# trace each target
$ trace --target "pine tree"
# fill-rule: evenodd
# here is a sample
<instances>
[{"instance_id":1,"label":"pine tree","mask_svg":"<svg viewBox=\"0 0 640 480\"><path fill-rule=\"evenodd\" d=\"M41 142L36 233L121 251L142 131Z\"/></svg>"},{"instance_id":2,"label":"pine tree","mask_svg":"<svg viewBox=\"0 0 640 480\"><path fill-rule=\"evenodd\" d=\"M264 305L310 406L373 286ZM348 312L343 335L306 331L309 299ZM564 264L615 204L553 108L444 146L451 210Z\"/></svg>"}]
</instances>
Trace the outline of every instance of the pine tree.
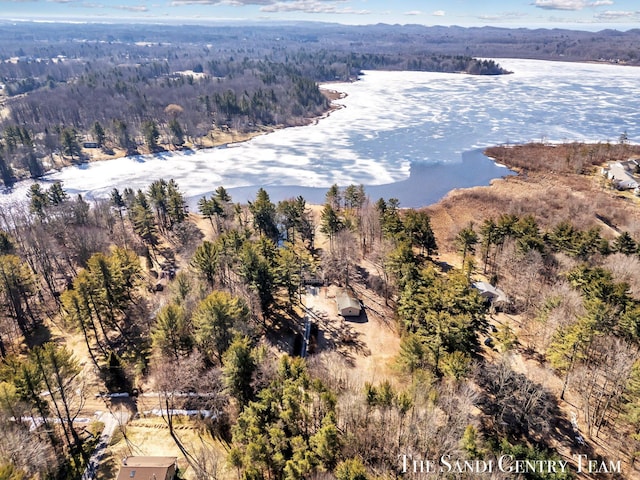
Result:
<instances>
[{"instance_id":1,"label":"pine tree","mask_svg":"<svg viewBox=\"0 0 640 480\"><path fill-rule=\"evenodd\" d=\"M172 135L172 144L175 146L182 146L184 143L184 132L181 125L176 118L172 118L168 124L169 130Z\"/></svg>"},{"instance_id":2,"label":"pine tree","mask_svg":"<svg viewBox=\"0 0 640 480\"><path fill-rule=\"evenodd\" d=\"M256 363L252 351L249 338L237 336L222 357L224 382L230 394L238 401L241 406L245 405L253 398L254 392L252 384L253 376L256 369Z\"/></svg>"},{"instance_id":3,"label":"pine tree","mask_svg":"<svg viewBox=\"0 0 640 480\"><path fill-rule=\"evenodd\" d=\"M129 133L128 128L126 123L116 118L113 123L114 133L115 131L115 136L118 146L123 149L129 154L135 150L135 146L131 140Z\"/></svg>"},{"instance_id":4,"label":"pine tree","mask_svg":"<svg viewBox=\"0 0 640 480\"><path fill-rule=\"evenodd\" d=\"M434 233L431 228L430 219L428 215L425 212L412 210L407 211L402 220L405 230L413 245L419 247L424 254L426 250L427 256L431 256L432 254L437 252L437 245Z\"/></svg>"},{"instance_id":5,"label":"pine tree","mask_svg":"<svg viewBox=\"0 0 640 480\"><path fill-rule=\"evenodd\" d=\"M98 146L99 147L103 147L106 139L106 134L103 127L102 126L97 120L93 125L92 129L93 135Z\"/></svg>"},{"instance_id":6,"label":"pine tree","mask_svg":"<svg viewBox=\"0 0 640 480\"><path fill-rule=\"evenodd\" d=\"M367 474L366 468L359 459L353 458L355 459L349 459L342 462L336 467L335 474L337 480L368 480L369 476Z\"/></svg>"},{"instance_id":7,"label":"pine tree","mask_svg":"<svg viewBox=\"0 0 640 480\"><path fill-rule=\"evenodd\" d=\"M158 148L158 140L160 136L156 123L152 119L143 123L142 127L144 139L147 146L150 152L155 152Z\"/></svg>"},{"instance_id":8,"label":"pine tree","mask_svg":"<svg viewBox=\"0 0 640 480\"><path fill-rule=\"evenodd\" d=\"M84 453L81 448L82 441L78 433L73 427L73 421L77 415L83 403L82 392L78 384L78 376L82 368L67 347L59 347L53 343L49 342L42 346L36 347L32 350L30 357L41 383L47 392L47 400L63 431L67 444L72 451Z\"/></svg>"},{"instance_id":9,"label":"pine tree","mask_svg":"<svg viewBox=\"0 0 640 480\"><path fill-rule=\"evenodd\" d=\"M40 184L35 183L30 186L28 194L30 201L29 207L31 212L37 215L41 220L45 218L45 209L49 204L49 200L46 192L42 190Z\"/></svg>"},{"instance_id":10,"label":"pine tree","mask_svg":"<svg viewBox=\"0 0 640 480\"><path fill-rule=\"evenodd\" d=\"M337 233L344 228L343 223L338 214L338 212L330 203L326 203L322 211L321 218L321 223L320 230L329 237L330 249L333 250L334 246L334 240Z\"/></svg>"},{"instance_id":11,"label":"pine tree","mask_svg":"<svg viewBox=\"0 0 640 480\"><path fill-rule=\"evenodd\" d=\"M160 179L152 182L149 186L147 196L152 207L154 208L156 217L156 222L160 227L161 229L165 229L168 225L168 206L167 183L164 179Z\"/></svg>"},{"instance_id":12,"label":"pine tree","mask_svg":"<svg viewBox=\"0 0 640 480\"><path fill-rule=\"evenodd\" d=\"M612 247L612 251L621 253L625 255L635 255L638 251L638 246L634 239L630 236L629 232L626 231L622 233L613 241Z\"/></svg>"},{"instance_id":13,"label":"pine tree","mask_svg":"<svg viewBox=\"0 0 640 480\"><path fill-rule=\"evenodd\" d=\"M13 171L11 167L2 155L2 151L0 146L0 178L5 186L6 187L11 187L15 180Z\"/></svg>"},{"instance_id":14,"label":"pine tree","mask_svg":"<svg viewBox=\"0 0 640 480\"><path fill-rule=\"evenodd\" d=\"M72 127L67 127L62 130L60 134L60 141L62 149L62 154L70 156L72 161L74 160L74 156L80 156L81 150L78 140L77 132Z\"/></svg>"},{"instance_id":15,"label":"pine tree","mask_svg":"<svg viewBox=\"0 0 640 480\"><path fill-rule=\"evenodd\" d=\"M33 274L28 265L20 258L14 255L2 255L0 258L0 302L3 306L0 315L5 316L13 320L23 335L27 339L35 326L35 321L31 311L29 299L35 291L36 285Z\"/></svg>"},{"instance_id":16,"label":"pine tree","mask_svg":"<svg viewBox=\"0 0 640 480\"><path fill-rule=\"evenodd\" d=\"M481 451L478 445L478 435L476 429L472 425L468 425L465 430L463 436L461 440L461 446L468 454L470 459L480 458L481 454Z\"/></svg>"},{"instance_id":17,"label":"pine tree","mask_svg":"<svg viewBox=\"0 0 640 480\"><path fill-rule=\"evenodd\" d=\"M130 210L130 215L134 230L145 242L153 247L158 243L157 232L157 227L155 222L154 215L148 202L146 197L140 189L136 195L135 195L133 204Z\"/></svg>"},{"instance_id":18,"label":"pine tree","mask_svg":"<svg viewBox=\"0 0 640 480\"><path fill-rule=\"evenodd\" d=\"M220 220L225 212L217 197L212 196L208 200L205 196L201 198L198 203L198 209L203 217L209 220L212 228L217 234L221 233L221 225ZM215 216L216 221L215 225L213 220Z\"/></svg>"},{"instance_id":19,"label":"pine tree","mask_svg":"<svg viewBox=\"0 0 640 480\"><path fill-rule=\"evenodd\" d=\"M462 253L462 262L463 268L466 261L466 257L468 253L475 254L475 247L478 242L478 237L473 227L473 223L469 223L469 225L461 230L456 237L456 243L460 252Z\"/></svg>"},{"instance_id":20,"label":"pine tree","mask_svg":"<svg viewBox=\"0 0 640 480\"><path fill-rule=\"evenodd\" d=\"M249 310L244 300L221 291L214 291L199 304L193 316L196 343L200 349L210 357L215 358L221 363L224 354L231 344L235 334L246 328L246 324L249 319Z\"/></svg>"},{"instance_id":21,"label":"pine tree","mask_svg":"<svg viewBox=\"0 0 640 480\"><path fill-rule=\"evenodd\" d=\"M47 191L48 203L50 205L56 206L61 204L66 201L68 197L67 193L63 190L61 182L58 181L53 183Z\"/></svg>"},{"instance_id":22,"label":"pine tree","mask_svg":"<svg viewBox=\"0 0 640 480\"><path fill-rule=\"evenodd\" d=\"M480 229L482 251L483 263L483 273L486 274L492 247L497 244L497 226L493 219L486 219Z\"/></svg>"},{"instance_id":23,"label":"pine tree","mask_svg":"<svg viewBox=\"0 0 640 480\"><path fill-rule=\"evenodd\" d=\"M244 408L232 430L233 436L233 445L230 455L230 463L238 468L245 478L263 479L268 478L297 479L313 477L323 463L330 465L336 461L340 441L339 432L335 427L335 399L322 383L310 379L304 361L285 356L280 359L276 375L272 382L258 394L255 401L251 402ZM323 418L321 425L317 425L317 418Z\"/></svg>"},{"instance_id":24,"label":"pine tree","mask_svg":"<svg viewBox=\"0 0 640 480\"><path fill-rule=\"evenodd\" d=\"M176 225L181 223L187 218L186 207L186 202L183 195L180 191L178 186L174 179L171 179L167 184L166 193L167 191L167 213L169 220L169 227L172 228Z\"/></svg>"},{"instance_id":25,"label":"pine tree","mask_svg":"<svg viewBox=\"0 0 640 480\"><path fill-rule=\"evenodd\" d=\"M215 192L215 196L218 201L223 204L227 204L231 202L231 197L227 190L222 186L220 186L216 188Z\"/></svg>"},{"instance_id":26,"label":"pine tree","mask_svg":"<svg viewBox=\"0 0 640 480\"><path fill-rule=\"evenodd\" d=\"M275 258L275 249L264 248L261 253L259 248L260 244L254 244L247 242L243 245L240 257L241 261L241 273L247 285L256 292L259 298L261 310L264 318L268 317L274 302L275 266L269 258L265 257L264 253L271 255ZM274 244L270 240L266 240L273 248Z\"/></svg>"},{"instance_id":27,"label":"pine tree","mask_svg":"<svg viewBox=\"0 0 640 480\"><path fill-rule=\"evenodd\" d=\"M215 278L219 262L219 248L217 244L204 240L202 244L198 246L191 260L191 264L205 279L211 288L213 288L215 283Z\"/></svg>"},{"instance_id":28,"label":"pine tree","mask_svg":"<svg viewBox=\"0 0 640 480\"><path fill-rule=\"evenodd\" d=\"M173 357L177 362L183 356L190 352L192 344L190 323L184 310L182 307L174 304L169 304L160 310L157 315L155 324L152 330L151 337L153 342L153 346L159 350L163 355Z\"/></svg>"},{"instance_id":29,"label":"pine tree","mask_svg":"<svg viewBox=\"0 0 640 480\"><path fill-rule=\"evenodd\" d=\"M268 193L264 189L260 188L257 193L256 198L254 202L249 202L249 209L253 216L254 225L260 234L266 236L274 241L278 240L279 234L276 223L276 207L270 200Z\"/></svg>"}]
</instances>

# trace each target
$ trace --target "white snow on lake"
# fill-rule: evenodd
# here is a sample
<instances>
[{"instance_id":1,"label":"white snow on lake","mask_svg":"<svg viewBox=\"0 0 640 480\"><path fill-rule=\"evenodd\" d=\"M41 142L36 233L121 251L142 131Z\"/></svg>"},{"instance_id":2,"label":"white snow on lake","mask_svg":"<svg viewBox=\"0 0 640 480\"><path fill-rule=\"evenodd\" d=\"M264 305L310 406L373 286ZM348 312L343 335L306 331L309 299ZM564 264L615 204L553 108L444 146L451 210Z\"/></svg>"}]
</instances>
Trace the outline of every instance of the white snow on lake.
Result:
<instances>
[{"instance_id":1,"label":"white snow on lake","mask_svg":"<svg viewBox=\"0 0 640 480\"><path fill-rule=\"evenodd\" d=\"M640 71L637 67L524 60L502 59L498 63L515 74L500 76L478 76L417 72L366 72L357 83L331 84L326 87L348 94L338 102L344 107L313 125L284 129L229 147L124 158L69 167L45 177L47 182L60 180L70 194L81 193L89 198L105 197L115 187L145 188L156 178L174 178L192 201L222 185L230 189L235 200L251 199L258 187L265 187L275 200L302 193L311 201L322 201L326 188L332 185L364 184L372 197L398 197L402 206L418 206L435 202L453 188L487 184L491 179L505 175L506 171L479 154L479 149L496 144L536 141L616 141L624 131L634 143L640 138ZM24 196L28 183L21 183L0 202Z\"/></svg>"}]
</instances>

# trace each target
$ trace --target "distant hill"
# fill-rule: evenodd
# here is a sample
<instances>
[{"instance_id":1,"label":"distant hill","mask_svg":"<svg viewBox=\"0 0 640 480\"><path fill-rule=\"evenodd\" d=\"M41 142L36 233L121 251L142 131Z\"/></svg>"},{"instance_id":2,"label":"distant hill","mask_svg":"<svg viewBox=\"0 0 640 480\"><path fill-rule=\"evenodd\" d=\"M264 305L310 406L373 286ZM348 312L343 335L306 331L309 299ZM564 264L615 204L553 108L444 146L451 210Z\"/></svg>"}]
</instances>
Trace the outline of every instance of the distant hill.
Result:
<instances>
[{"instance_id":1,"label":"distant hill","mask_svg":"<svg viewBox=\"0 0 640 480\"><path fill-rule=\"evenodd\" d=\"M26 22L15 24L0 24L0 55L15 56L21 49L26 53L24 44L33 41L40 44L40 48L46 48L46 43L59 41L74 42L97 41L131 43L140 42L163 43L207 43L218 49L235 48L243 45L252 52L272 52L282 47L290 48L325 49L335 52L390 54L424 54L465 55L475 57L530 58L550 60L585 61L604 61L640 65L640 28L627 31L607 30L593 32L562 29L541 29L482 27L434 26L381 24L364 26L351 26L324 23L304 22L222 25L217 23L208 25L104 24L47 24Z\"/></svg>"}]
</instances>

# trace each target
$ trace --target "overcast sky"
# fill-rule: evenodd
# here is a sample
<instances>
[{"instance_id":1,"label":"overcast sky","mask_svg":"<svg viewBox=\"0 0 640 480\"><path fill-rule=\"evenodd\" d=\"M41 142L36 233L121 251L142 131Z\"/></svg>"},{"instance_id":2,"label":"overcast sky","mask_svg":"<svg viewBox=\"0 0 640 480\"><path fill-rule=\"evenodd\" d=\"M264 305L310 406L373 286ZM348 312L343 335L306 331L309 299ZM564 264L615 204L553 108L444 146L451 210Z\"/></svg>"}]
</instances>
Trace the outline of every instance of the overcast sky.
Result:
<instances>
[{"instance_id":1,"label":"overcast sky","mask_svg":"<svg viewBox=\"0 0 640 480\"><path fill-rule=\"evenodd\" d=\"M626 30L640 26L640 0L265 0L11 0L0 0L0 18L27 20L79 20L104 21L116 19L145 22L178 22L201 23L212 21L268 21L299 20L332 22L350 24L399 23L404 24L480 26L575 28L590 30L609 28Z\"/></svg>"}]
</instances>

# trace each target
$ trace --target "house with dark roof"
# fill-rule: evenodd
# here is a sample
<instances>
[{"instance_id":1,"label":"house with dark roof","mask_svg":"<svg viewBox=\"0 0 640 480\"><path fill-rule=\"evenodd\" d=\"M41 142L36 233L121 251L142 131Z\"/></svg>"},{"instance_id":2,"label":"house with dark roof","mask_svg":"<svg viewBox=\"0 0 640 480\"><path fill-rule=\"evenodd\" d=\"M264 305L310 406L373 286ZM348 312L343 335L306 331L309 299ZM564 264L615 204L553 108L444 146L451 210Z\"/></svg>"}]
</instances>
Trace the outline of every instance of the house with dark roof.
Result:
<instances>
[{"instance_id":1,"label":"house with dark roof","mask_svg":"<svg viewBox=\"0 0 640 480\"><path fill-rule=\"evenodd\" d=\"M171 457L135 456L128 456L124 460L116 480L175 480L177 477L177 457Z\"/></svg>"}]
</instances>

